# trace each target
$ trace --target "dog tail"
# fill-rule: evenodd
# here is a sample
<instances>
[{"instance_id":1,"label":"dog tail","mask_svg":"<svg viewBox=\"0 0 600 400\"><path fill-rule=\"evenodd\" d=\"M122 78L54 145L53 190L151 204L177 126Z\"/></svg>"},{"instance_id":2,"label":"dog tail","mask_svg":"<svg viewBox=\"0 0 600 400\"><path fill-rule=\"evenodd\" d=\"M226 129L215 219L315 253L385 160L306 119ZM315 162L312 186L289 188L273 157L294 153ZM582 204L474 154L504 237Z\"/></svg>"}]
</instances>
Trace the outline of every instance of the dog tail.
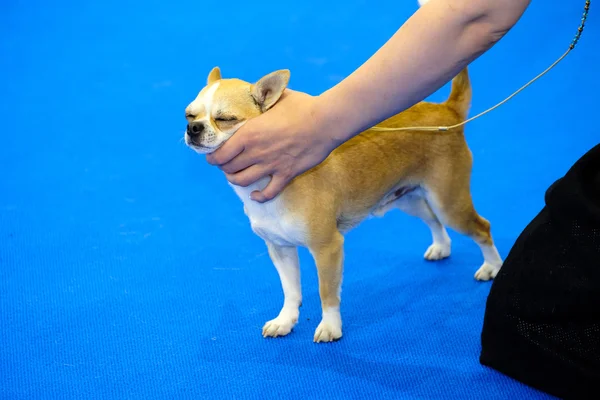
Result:
<instances>
[{"instance_id":1,"label":"dog tail","mask_svg":"<svg viewBox=\"0 0 600 400\"><path fill-rule=\"evenodd\" d=\"M456 112L462 119L466 119L471 105L472 91L467 66L452 80L451 92L445 104Z\"/></svg>"},{"instance_id":2,"label":"dog tail","mask_svg":"<svg viewBox=\"0 0 600 400\"><path fill-rule=\"evenodd\" d=\"M452 81L451 93L445 104L456 112L462 119L466 119L471 105L472 91L467 67L465 67ZM418 0L419 7L421 7L428 3L431 0Z\"/></svg>"}]
</instances>

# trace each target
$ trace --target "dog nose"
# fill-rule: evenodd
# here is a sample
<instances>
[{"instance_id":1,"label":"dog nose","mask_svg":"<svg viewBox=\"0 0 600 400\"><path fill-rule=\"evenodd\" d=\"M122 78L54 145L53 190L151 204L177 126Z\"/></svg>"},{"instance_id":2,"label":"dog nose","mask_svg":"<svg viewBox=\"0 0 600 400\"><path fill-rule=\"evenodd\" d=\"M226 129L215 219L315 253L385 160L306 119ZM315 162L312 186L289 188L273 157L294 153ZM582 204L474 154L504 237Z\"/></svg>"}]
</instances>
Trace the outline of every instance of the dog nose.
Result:
<instances>
[{"instance_id":1,"label":"dog nose","mask_svg":"<svg viewBox=\"0 0 600 400\"><path fill-rule=\"evenodd\" d=\"M199 121L195 121L188 124L187 131L189 136L197 136L201 134L204 130L204 124Z\"/></svg>"}]
</instances>

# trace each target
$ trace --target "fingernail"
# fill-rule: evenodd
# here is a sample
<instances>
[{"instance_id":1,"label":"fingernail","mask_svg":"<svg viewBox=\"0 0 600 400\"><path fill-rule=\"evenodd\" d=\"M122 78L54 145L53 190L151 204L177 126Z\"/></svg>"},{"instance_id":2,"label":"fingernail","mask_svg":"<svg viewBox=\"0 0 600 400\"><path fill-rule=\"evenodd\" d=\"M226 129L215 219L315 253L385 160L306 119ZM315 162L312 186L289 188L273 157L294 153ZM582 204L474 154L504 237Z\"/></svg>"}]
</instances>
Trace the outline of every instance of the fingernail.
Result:
<instances>
[{"instance_id":1,"label":"fingernail","mask_svg":"<svg viewBox=\"0 0 600 400\"><path fill-rule=\"evenodd\" d=\"M250 197L253 201L262 202L263 200L263 196L261 194L257 193L251 193Z\"/></svg>"}]
</instances>

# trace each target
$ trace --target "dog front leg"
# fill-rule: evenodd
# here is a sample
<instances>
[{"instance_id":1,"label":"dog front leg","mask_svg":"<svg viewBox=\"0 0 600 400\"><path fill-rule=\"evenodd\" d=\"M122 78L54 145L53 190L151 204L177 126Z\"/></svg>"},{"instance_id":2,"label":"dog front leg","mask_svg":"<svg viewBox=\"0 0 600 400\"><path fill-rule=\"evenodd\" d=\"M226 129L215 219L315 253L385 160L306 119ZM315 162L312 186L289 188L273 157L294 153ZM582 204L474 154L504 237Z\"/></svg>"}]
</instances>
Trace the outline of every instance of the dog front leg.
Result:
<instances>
[{"instance_id":1,"label":"dog front leg","mask_svg":"<svg viewBox=\"0 0 600 400\"><path fill-rule=\"evenodd\" d=\"M318 271L319 289L322 306L322 320L315 331L314 342L330 342L341 338L342 334L342 323L340 310L341 294L341 288L343 268L343 237L339 232L335 232L331 239L325 242L319 241L318 245L309 247L314 258Z\"/></svg>"},{"instance_id":2,"label":"dog front leg","mask_svg":"<svg viewBox=\"0 0 600 400\"><path fill-rule=\"evenodd\" d=\"M299 309L302 300L298 252L296 247L283 247L267 242L268 251L272 261L276 268L281 281L282 288L284 293L284 304L279 314L276 318L265 323L262 331L263 337L273 337L284 336L290 333L297 322L299 317Z\"/></svg>"}]
</instances>

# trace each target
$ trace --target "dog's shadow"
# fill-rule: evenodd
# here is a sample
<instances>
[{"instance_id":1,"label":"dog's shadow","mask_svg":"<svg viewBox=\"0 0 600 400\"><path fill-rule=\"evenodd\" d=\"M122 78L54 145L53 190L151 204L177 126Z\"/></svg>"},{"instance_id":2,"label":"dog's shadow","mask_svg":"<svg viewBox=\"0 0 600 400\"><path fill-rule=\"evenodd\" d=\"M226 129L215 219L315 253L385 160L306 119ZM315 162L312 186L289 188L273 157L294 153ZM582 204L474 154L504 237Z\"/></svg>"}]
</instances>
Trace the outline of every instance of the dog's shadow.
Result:
<instances>
[{"instance_id":1,"label":"dog's shadow","mask_svg":"<svg viewBox=\"0 0 600 400\"><path fill-rule=\"evenodd\" d=\"M344 337L336 343L316 344L312 342L314 330L320 320L320 307L316 282L309 282L305 287L299 323L287 337L262 339L261 329L264 322L276 316L280 298L279 288L274 292L259 293L257 298L264 296L270 299L268 310L260 309L261 305L246 305L231 302L215 330L221 336L205 342L206 346L199 351L199 357L206 362L225 362L245 369L249 364L262 365L265 371L308 370L316 377L333 374L383 387L398 394L429 398L448 398L448 384L452 385L452 393L458 392L466 398L472 397L472 385L479 382L482 390L492 380L502 380L502 385L510 385L509 381L479 364L480 336L485 301L490 285L473 280L471 261L477 258L456 254L458 261L449 260L433 264L413 257L403 265L391 265L387 268L373 269L370 273L348 274L343 296ZM420 268L431 268L430 272L424 275ZM405 274L395 273L400 268Z\"/></svg>"}]
</instances>

